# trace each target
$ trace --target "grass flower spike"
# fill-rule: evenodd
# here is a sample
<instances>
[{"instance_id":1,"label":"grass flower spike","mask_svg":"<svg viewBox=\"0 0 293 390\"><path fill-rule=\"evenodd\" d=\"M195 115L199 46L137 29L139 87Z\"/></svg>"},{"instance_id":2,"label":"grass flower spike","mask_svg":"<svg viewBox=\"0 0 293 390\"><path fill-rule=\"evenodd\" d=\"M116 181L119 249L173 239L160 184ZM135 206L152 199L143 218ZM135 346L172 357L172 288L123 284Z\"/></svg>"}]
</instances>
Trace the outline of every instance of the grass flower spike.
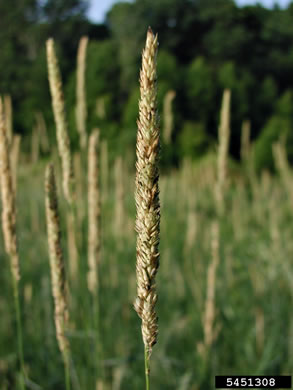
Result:
<instances>
[{"instance_id":1,"label":"grass flower spike","mask_svg":"<svg viewBox=\"0 0 293 390\"><path fill-rule=\"evenodd\" d=\"M69 390L70 386L69 362L70 352L69 343L65 334L65 329L69 319L65 270L62 247L61 246L61 235L56 186L53 164L49 164L46 169L45 178L45 198L48 240L49 252L52 287L52 294L54 299L55 313L56 338L65 364L66 390Z\"/></svg>"},{"instance_id":2,"label":"grass flower spike","mask_svg":"<svg viewBox=\"0 0 293 390\"><path fill-rule=\"evenodd\" d=\"M56 131L59 155L60 155L62 165L63 183L63 189L64 195L69 204L72 204L73 184L73 169L70 148L70 141L68 133L68 127L65 114L65 106L62 88L62 81L57 59L55 52L53 39L49 39L46 44L47 52L48 74L54 115L56 126Z\"/></svg>"},{"instance_id":3,"label":"grass flower spike","mask_svg":"<svg viewBox=\"0 0 293 390\"><path fill-rule=\"evenodd\" d=\"M142 66L140 74L140 94L138 128L136 152L137 156L136 169L136 182L135 199L136 203L137 261L136 267L137 279L137 297L135 303L135 308L142 321L142 333L145 350L147 388L148 388L149 360L153 346L157 343L158 321L155 309L157 298L155 279L159 264L160 205L159 198L159 170L158 166L160 145L159 136L159 120L157 108L156 65L156 60L158 44L157 38L149 27L147 34L146 45L142 55Z\"/></svg>"}]
</instances>

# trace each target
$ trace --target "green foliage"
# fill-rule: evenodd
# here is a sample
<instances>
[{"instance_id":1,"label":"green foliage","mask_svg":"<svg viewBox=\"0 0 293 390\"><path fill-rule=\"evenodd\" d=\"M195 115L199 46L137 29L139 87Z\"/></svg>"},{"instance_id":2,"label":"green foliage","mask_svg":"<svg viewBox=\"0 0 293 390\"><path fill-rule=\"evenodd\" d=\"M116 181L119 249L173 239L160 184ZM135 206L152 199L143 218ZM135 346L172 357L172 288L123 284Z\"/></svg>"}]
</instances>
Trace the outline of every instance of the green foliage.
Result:
<instances>
[{"instance_id":1,"label":"green foliage","mask_svg":"<svg viewBox=\"0 0 293 390\"><path fill-rule=\"evenodd\" d=\"M188 122L183 123L183 127L179 135L178 140L180 151L180 155L190 157L194 159L197 159L203 156L206 152L210 144L210 140L206 133L205 128L203 123L197 122Z\"/></svg>"},{"instance_id":2,"label":"green foliage","mask_svg":"<svg viewBox=\"0 0 293 390\"><path fill-rule=\"evenodd\" d=\"M180 69L178 66L176 59L171 53L166 51L162 49L163 50L159 50L157 61L157 76L159 81L160 79L160 82L164 82L169 84L170 88L176 89L178 85L178 83L180 79Z\"/></svg>"},{"instance_id":3,"label":"green foliage","mask_svg":"<svg viewBox=\"0 0 293 390\"><path fill-rule=\"evenodd\" d=\"M231 62L225 62L220 69L219 74L219 83L222 88L228 88L232 90L236 87L237 87L238 79L236 72L236 68L235 63Z\"/></svg>"},{"instance_id":4,"label":"green foliage","mask_svg":"<svg viewBox=\"0 0 293 390\"><path fill-rule=\"evenodd\" d=\"M128 98L128 100L125 105L124 113L123 118L123 126L126 128L133 130L136 128L136 123L138 116L138 103L140 95L140 92L138 87L132 90L132 92Z\"/></svg>"},{"instance_id":5,"label":"green foliage","mask_svg":"<svg viewBox=\"0 0 293 390\"><path fill-rule=\"evenodd\" d=\"M189 388L214 389L214 376L221 374L265 375L272 372L277 376L290 371L293 361L288 340L291 327L292 280L290 259L293 215L289 195L278 178L269 177L266 184L259 182L255 197L245 177L238 175L235 182L231 176L231 183L226 192L226 214L219 221L220 230L219 249L220 262L216 272L215 291L215 322L213 327L217 336L206 358L201 354L203 339L203 321L206 302L208 269L212 260L211 235L212 225L215 221L214 180L203 188L198 185L216 165L216 156L207 154L197 164L161 177L161 238L160 242L161 262L157 277L159 328L159 340L153 351L151 369L151 386L155 389L167 390L171 388L180 389L183 383ZM144 388L143 354L140 321L133 309L135 294L135 237L134 228L135 210L132 186L135 176L125 169L122 176L125 186L124 211L126 216L122 231L115 230L115 209L116 205L114 173L111 168L107 197L102 191L102 260L99 265L100 329L96 330L92 298L87 288L87 217L78 220L80 253L77 279L71 278L71 265L67 247L66 220L67 207L59 190L59 200L63 248L70 288L70 327L67 332L72 350L73 381L83 389L95 388L97 378L101 375L97 368L96 341L102 349L103 382L105 387L113 388L119 378L121 390ZM21 283L21 305L23 317L24 354L29 380L45 389L64 389L63 362L56 342L45 219L43 182L44 162L32 166L20 165L18 189L18 232L22 278ZM15 351L15 328L8 258L3 253L4 244L0 234L0 256L2 263L1 281L0 323L1 364L0 381L2 388L14 389L18 367ZM187 237L192 227L191 223L195 223L195 234L187 246ZM85 200L78 199L78 210L86 208ZM86 175L82 175L82 187L86 188ZM116 130L108 128L108 132L115 136ZM265 332L261 328L263 318Z\"/></svg>"},{"instance_id":6,"label":"green foliage","mask_svg":"<svg viewBox=\"0 0 293 390\"><path fill-rule=\"evenodd\" d=\"M105 40L100 42L90 42L88 50L87 63L86 83L87 89L87 100L88 104L89 118L96 116L96 100L100 97L106 97L105 105L107 120L112 120L116 118L119 113L117 103L119 96L117 93L119 90L119 73L120 69L117 54L117 48L114 42L110 40Z\"/></svg>"},{"instance_id":7,"label":"green foliage","mask_svg":"<svg viewBox=\"0 0 293 390\"><path fill-rule=\"evenodd\" d=\"M278 91L276 83L272 77L268 76L263 80L257 93L254 98L255 104L251 108L252 116L256 118L256 122L254 123L255 129L255 137L261 132L260 119L261 117L265 118L267 115L267 113L273 113L274 109L278 95ZM255 111L258 110L258 113Z\"/></svg>"},{"instance_id":8,"label":"green foliage","mask_svg":"<svg viewBox=\"0 0 293 390\"><path fill-rule=\"evenodd\" d=\"M275 113L269 120L263 129L260 136L255 144L255 164L256 168L259 172L265 168L273 169L274 165L272 151L272 146L274 142L278 141L281 137L285 137L287 141L288 153L292 159L293 153L293 138L292 134L293 118L293 94L291 90L288 90L277 102Z\"/></svg>"},{"instance_id":9,"label":"green foliage","mask_svg":"<svg viewBox=\"0 0 293 390\"><path fill-rule=\"evenodd\" d=\"M140 54L143 46L142 43L144 39L147 27L145 22L141 23L141 19L143 16L136 9L135 5L126 2L124 3L119 3L114 5L108 14L108 18L115 41L117 43L119 63L121 64L121 75L120 79L121 87L124 92L134 87L138 77L138 74Z\"/></svg>"},{"instance_id":10,"label":"green foliage","mask_svg":"<svg viewBox=\"0 0 293 390\"><path fill-rule=\"evenodd\" d=\"M115 44L112 40L103 40L105 41L98 42L94 41L89 43L87 58L87 81L86 79L87 87L87 92L89 103L95 98L102 95L115 92L119 86L118 82L119 80L119 63L117 55L117 48Z\"/></svg>"},{"instance_id":11,"label":"green foliage","mask_svg":"<svg viewBox=\"0 0 293 390\"><path fill-rule=\"evenodd\" d=\"M211 71L209 66L206 61L203 57L199 57L194 60L190 65L187 71L186 84L186 92L188 99L189 107L189 111L192 117L199 120L206 121L208 113L209 113L211 108L211 104L213 100L214 89L214 85Z\"/></svg>"},{"instance_id":12,"label":"green foliage","mask_svg":"<svg viewBox=\"0 0 293 390\"><path fill-rule=\"evenodd\" d=\"M138 86L141 52L145 43L146 30L149 25L159 34L160 49L158 55L158 94L159 112L162 117L164 95L169 90L175 90L176 98L173 105L174 123L173 139L164 158L164 165L173 165L183 158L183 148L179 154L175 141L183 129L183 123L188 122L202 123L208 138L216 139L223 88L232 89L231 142L230 152L238 159L239 153L241 125L244 119L250 119L252 126L252 139L257 139L272 118L270 127L285 126L284 122L277 126L274 112L277 100L293 83L290 71L293 67L293 54L287 50L293 39L293 16L292 7L284 10L277 8L270 10L257 6L238 7L233 0L162 0L136 0L132 2L120 2L114 5L108 13L105 24L95 25L87 20L86 13L88 2L83 0L48 0L41 2L34 0L23 0L15 3L13 7L4 0L0 0L1 25L0 30L1 57L0 62L0 94L12 94L14 109L14 127L17 132L30 135L36 111L41 111L45 117L51 137L55 133L48 85L45 52L45 41L50 35L55 39L61 68L71 135L73 145L77 144L78 137L76 133L75 114L76 53L79 39L83 35L88 35L90 39L87 58L87 73L86 78L88 117L87 127L89 133L93 127L108 127L107 121L124 130L119 132L130 149L133 144L137 113L134 91ZM97 99L104 100L106 116L102 118L97 117Z\"/></svg>"}]
</instances>

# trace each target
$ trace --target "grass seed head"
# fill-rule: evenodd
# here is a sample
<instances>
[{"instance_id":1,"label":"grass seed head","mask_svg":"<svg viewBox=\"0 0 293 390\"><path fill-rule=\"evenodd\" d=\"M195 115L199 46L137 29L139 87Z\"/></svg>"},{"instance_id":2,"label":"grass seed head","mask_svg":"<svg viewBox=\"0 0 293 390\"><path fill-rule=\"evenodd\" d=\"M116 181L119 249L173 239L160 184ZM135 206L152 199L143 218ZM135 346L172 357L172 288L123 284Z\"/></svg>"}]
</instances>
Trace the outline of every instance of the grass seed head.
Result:
<instances>
[{"instance_id":1,"label":"grass seed head","mask_svg":"<svg viewBox=\"0 0 293 390\"><path fill-rule=\"evenodd\" d=\"M54 46L54 41L51 37L46 43L47 52L48 74L54 115L56 126L56 130L58 147L58 151L61 159L63 179L63 189L64 195L69 204L71 204L73 199L73 169L70 148L70 141L68 133L68 127L66 119L64 98L62 88L62 81Z\"/></svg>"},{"instance_id":2,"label":"grass seed head","mask_svg":"<svg viewBox=\"0 0 293 390\"><path fill-rule=\"evenodd\" d=\"M99 165L99 129L94 130L89 139L88 160L88 265L89 269L88 276L88 287L91 292L95 294L98 284L98 267L100 251L100 204Z\"/></svg>"},{"instance_id":3,"label":"grass seed head","mask_svg":"<svg viewBox=\"0 0 293 390\"><path fill-rule=\"evenodd\" d=\"M159 265L159 252L160 216L159 188L158 184L159 176L159 171L158 167L160 143L159 138L159 118L157 110L156 61L158 45L157 35L154 35L150 27L147 33L146 45L142 55L142 67L140 73L140 91L139 112L137 140L136 152L137 156L136 169L136 182L135 199L136 203L137 263L136 267L137 281L137 297L135 303L135 309L142 320L142 331L143 339L148 356L150 356L152 348L157 341L158 327L158 320L155 310L155 306L157 299L157 295L155 283L155 278Z\"/></svg>"},{"instance_id":4,"label":"grass seed head","mask_svg":"<svg viewBox=\"0 0 293 390\"><path fill-rule=\"evenodd\" d=\"M59 347L65 360L69 349L69 344L65 334L65 327L68 322L69 315L68 310L65 270L62 247L61 246L61 234L58 210L58 205L56 187L53 165L49 164L46 169L45 178L45 195L47 226L49 252L51 273L52 289L52 294L54 299L55 311L55 317L56 335Z\"/></svg>"},{"instance_id":5,"label":"grass seed head","mask_svg":"<svg viewBox=\"0 0 293 390\"><path fill-rule=\"evenodd\" d=\"M10 164L9 147L6 129L2 99L0 98L0 173L1 187L2 209L2 226L4 238L5 249L10 258L12 274L17 282L20 278L19 259L16 232L16 216L15 193L13 187L13 182Z\"/></svg>"},{"instance_id":6,"label":"grass seed head","mask_svg":"<svg viewBox=\"0 0 293 390\"><path fill-rule=\"evenodd\" d=\"M77 128L80 138L80 143L81 149L85 149L87 142L86 121L87 117L86 94L85 82L86 62L86 57L88 42L88 37L85 36L80 39L78 50L77 59L77 73L76 96L77 100L76 111L76 120Z\"/></svg>"}]
</instances>

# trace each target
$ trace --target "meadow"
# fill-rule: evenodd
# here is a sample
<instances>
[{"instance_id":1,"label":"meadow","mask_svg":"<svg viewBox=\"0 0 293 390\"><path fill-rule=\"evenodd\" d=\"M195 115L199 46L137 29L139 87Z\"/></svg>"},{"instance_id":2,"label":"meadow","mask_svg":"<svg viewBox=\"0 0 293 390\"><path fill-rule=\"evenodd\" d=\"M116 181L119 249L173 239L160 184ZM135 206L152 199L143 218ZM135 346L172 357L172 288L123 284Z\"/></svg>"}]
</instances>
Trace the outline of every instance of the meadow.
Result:
<instances>
[{"instance_id":1,"label":"meadow","mask_svg":"<svg viewBox=\"0 0 293 390\"><path fill-rule=\"evenodd\" d=\"M229 106L224 100L219 131L219 147L195 163L186 158L177 169L163 169L160 175L161 228L160 237L160 267L156 279L158 299L159 335L151 357L151 389L205 390L214 389L214 375L283 375L292 373L293 357L292 279L293 275L293 188L292 174L282 140L272 146L277 168L276 175L264 170L259 176L254 170L252 145L243 144L242 159L239 163L228 157ZM135 184L135 153L116 156L114 163L109 161L107 144L101 140L99 171L101 218L97 292L93 295L88 280L88 219L92 211L88 206L87 149L83 146L73 155L76 193L74 223L70 222L70 209L62 190L62 172L56 144L51 145L50 158L39 158L40 138L33 135L31 153L23 153L21 141L16 174L17 234L21 277L19 284L26 389L65 389L63 360L56 339L45 209L44 175L48 161L53 161L56 173L61 231L61 244L64 254L68 296L69 321L64 332L71 349L70 378L72 389L118 390L141 389L145 387L143 346L141 338L141 323L133 307L136 294L136 249L134 188ZM15 314L9 257L5 252L3 238L1 234L0 313L0 390L21 389Z\"/></svg>"}]
</instances>

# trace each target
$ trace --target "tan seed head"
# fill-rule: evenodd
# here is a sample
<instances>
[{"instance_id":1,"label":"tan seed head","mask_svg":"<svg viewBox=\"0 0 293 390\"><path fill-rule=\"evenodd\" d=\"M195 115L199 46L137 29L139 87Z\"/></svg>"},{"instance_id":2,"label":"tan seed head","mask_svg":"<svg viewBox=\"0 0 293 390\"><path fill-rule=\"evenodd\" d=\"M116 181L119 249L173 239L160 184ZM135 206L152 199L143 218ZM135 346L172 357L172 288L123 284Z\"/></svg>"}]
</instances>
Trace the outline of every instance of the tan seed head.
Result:
<instances>
[{"instance_id":1,"label":"tan seed head","mask_svg":"<svg viewBox=\"0 0 293 390\"><path fill-rule=\"evenodd\" d=\"M54 41L51 37L46 43L47 52L48 74L54 115L56 126L56 130L58 147L58 151L61 159L63 179L63 191L66 199L71 205L73 198L73 171L70 147L70 141L68 133L68 127L66 119L64 98L62 88L62 81L54 46Z\"/></svg>"},{"instance_id":2,"label":"tan seed head","mask_svg":"<svg viewBox=\"0 0 293 390\"><path fill-rule=\"evenodd\" d=\"M2 209L2 226L6 253L10 256L11 268L13 276L17 282L20 278L19 259L18 253L16 231L16 216L15 193L13 188L13 184L9 154L9 148L6 129L5 126L5 120L3 110L3 104L0 96L0 175L1 187Z\"/></svg>"},{"instance_id":3,"label":"tan seed head","mask_svg":"<svg viewBox=\"0 0 293 390\"><path fill-rule=\"evenodd\" d=\"M140 91L139 112L137 140L136 152L137 156L136 169L136 180L135 199L136 203L137 259L136 269L137 279L137 297L135 303L135 309L142 320L142 331L143 339L148 356L150 356L153 345L157 342L158 326L158 322L155 307L157 296L155 282L155 278L159 264L160 209L158 180L159 176L158 164L160 144L159 139L159 119L157 111L156 60L158 45L157 35L155 36L150 28L147 33L146 45L142 55L142 67L140 73Z\"/></svg>"},{"instance_id":4,"label":"tan seed head","mask_svg":"<svg viewBox=\"0 0 293 390\"><path fill-rule=\"evenodd\" d=\"M52 294L54 299L55 311L55 316L56 336L60 350L65 360L69 349L69 344L65 334L65 328L68 322L69 316L67 299L65 270L62 247L61 246L61 235L56 187L53 165L49 164L46 169L45 178L45 196L47 227L50 264L52 288Z\"/></svg>"}]
</instances>

